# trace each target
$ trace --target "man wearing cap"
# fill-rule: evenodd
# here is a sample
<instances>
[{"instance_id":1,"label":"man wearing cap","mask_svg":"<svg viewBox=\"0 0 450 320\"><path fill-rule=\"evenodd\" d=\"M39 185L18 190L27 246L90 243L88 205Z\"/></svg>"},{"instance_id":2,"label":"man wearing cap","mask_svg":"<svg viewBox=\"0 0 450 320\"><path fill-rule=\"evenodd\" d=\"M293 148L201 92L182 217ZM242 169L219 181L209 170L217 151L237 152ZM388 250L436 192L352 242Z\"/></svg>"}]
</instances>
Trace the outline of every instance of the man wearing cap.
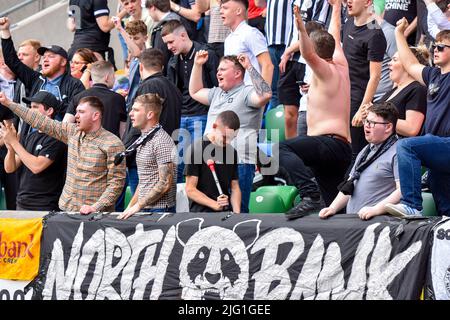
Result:
<instances>
[{"instance_id":1,"label":"man wearing cap","mask_svg":"<svg viewBox=\"0 0 450 320\"><path fill-rule=\"evenodd\" d=\"M19 104L14 103L0 91L0 104L8 108L30 125L67 144L68 148L67 172L65 184L58 204L60 209L64 211L78 212L85 214L96 212L109 212L114 211L114 205L124 185L125 179L125 163L114 165L114 159L117 154L123 152L125 147L119 138L101 126L104 107L99 98L91 96L82 98L79 102L75 118L75 124L53 120L41 114Z\"/></svg>"},{"instance_id":2,"label":"man wearing cap","mask_svg":"<svg viewBox=\"0 0 450 320\"><path fill-rule=\"evenodd\" d=\"M74 96L85 89L81 81L72 77L68 71L67 65L68 61L68 54L62 47L55 45L39 48L38 53L43 57L41 72L35 71L20 61L14 48L14 44L11 38L9 17L0 18L1 43L6 65L9 67L23 83L30 96L41 90L47 91L53 94L61 103L60 111L55 115L55 119L61 120L65 113L68 105Z\"/></svg>"},{"instance_id":3,"label":"man wearing cap","mask_svg":"<svg viewBox=\"0 0 450 320\"><path fill-rule=\"evenodd\" d=\"M33 131L20 143L14 126L0 123L0 135L4 140L8 150L4 162L4 168L7 173L15 172L22 167L22 169L18 171L20 180L16 201L16 210L43 210L48 211L55 210L59 210L58 204L58 200L64 185L64 179L66 168L66 157L67 147L61 142L51 137L40 131ZM39 91L34 96L29 98L25 97L22 99L25 103L30 104L32 109L49 118L53 118L59 107L59 103L53 95L45 91Z\"/></svg>"}]
</instances>

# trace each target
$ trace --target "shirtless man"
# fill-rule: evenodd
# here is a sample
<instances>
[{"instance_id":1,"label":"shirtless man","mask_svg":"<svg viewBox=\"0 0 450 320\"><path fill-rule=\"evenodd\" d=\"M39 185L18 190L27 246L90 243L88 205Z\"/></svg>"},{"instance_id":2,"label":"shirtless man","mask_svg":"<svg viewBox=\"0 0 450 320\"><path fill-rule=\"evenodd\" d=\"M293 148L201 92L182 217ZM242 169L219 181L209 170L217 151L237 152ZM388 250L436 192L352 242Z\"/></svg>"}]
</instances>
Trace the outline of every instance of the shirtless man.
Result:
<instances>
[{"instance_id":1,"label":"shirtless man","mask_svg":"<svg viewBox=\"0 0 450 320\"><path fill-rule=\"evenodd\" d=\"M344 177L351 160L350 132L349 128L350 110L350 83L347 62L340 44L340 16L341 0L329 0L333 10L329 33L322 30L315 31L308 36L297 6L294 11L297 28L299 32L299 45L301 54L313 72L309 93L309 97L307 109L307 136L300 136L280 143L280 165L289 173L290 183L297 187L302 200L299 204L286 213L287 219L294 219L314 211L318 211L322 206L321 195L327 207L338 193L337 186Z\"/></svg>"}]
</instances>

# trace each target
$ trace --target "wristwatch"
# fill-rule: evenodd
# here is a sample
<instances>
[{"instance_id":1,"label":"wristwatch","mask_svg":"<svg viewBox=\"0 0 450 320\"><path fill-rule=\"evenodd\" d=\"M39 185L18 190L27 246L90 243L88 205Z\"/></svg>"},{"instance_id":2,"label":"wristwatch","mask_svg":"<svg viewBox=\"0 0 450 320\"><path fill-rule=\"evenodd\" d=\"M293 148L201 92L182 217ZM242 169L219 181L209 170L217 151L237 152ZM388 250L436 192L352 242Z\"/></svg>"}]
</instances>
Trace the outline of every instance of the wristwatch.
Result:
<instances>
[{"instance_id":1,"label":"wristwatch","mask_svg":"<svg viewBox=\"0 0 450 320\"><path fill-rule=\"evenodd\" d=\"M181 9L181 6L179 5L178 4L175 8L175 12L178 13L180 13Z\"/></svg>"}]
</instances>

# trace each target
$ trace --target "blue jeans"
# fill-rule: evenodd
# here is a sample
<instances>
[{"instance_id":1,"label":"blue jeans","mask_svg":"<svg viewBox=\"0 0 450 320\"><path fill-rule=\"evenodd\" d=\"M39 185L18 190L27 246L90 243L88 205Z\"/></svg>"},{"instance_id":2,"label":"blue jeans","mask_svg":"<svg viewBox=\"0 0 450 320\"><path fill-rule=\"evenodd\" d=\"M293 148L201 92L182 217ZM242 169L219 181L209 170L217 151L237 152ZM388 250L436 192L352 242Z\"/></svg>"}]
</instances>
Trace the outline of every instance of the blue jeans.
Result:
<instances>
[{"instance_id":1,"label":"blue jeans","mask_svg":"<svg viewBox=\"0 0 450 320\"><path fill-rule=\"evenodd\" d=\"M137 186L139 181L138 176L137 167L129 167L127 169L125 185L123 190L116 202L115 209L116 212L120 212L124 211L125 199L126 190L127 186L130 186L132 197L136 191Z\"/></svg>"},{"instance_id":2,"label":"blue jeans","mask_svg":"<svg viewBox=\"0 0 450 320\"><path fill-rule=\"evenodd\" d=\"M183 160L184 152L194 140L202 137L206 126L207 119L207 115L203 115L199 116L181 116L180 129L178 148L179 162L177 169L177 183L183 183L184 175L184 162Z\"/></svg>"},{"instance_id":3,"label":"blue jeans","mask_svg":"<svg viewBox=\"0 0 450 320\"><path fill-rule=\"evenodd\" d=\"M242 197L241 204L241 213L249 213L249 207L248 209L249 204L250 194L252 189L253 181L255 174L255 164L238 164L239 186L241 190Z\"/></svg>"},{"instance_id":4,"label":"blue jeans","mask_svg":"<svg viewBox=\"0 0 450 320\"><path fill-rule=\"evenodd\" d=\"M175 206L164 209L154 208L153 209L149 208L150 209L144 209L140 210L140 212L144 212L161 213L174 213L176 212L176 208Z\"/></svg>"},{"instance_id":5,"label":"blue jeans","mask_svg":"<svg viewBox=\"0 0 450 320\"><path fill-rule=\"evenodd\" d=\"M422 210L421 183L421 166L423 165L429 169L429 183L439 214L444 215L450 215L450 137L440 137L429 134L424 136L401 139L398 143L397 148L397 152L402 199L402 203L418 210Z\"/></svg>"},{"instance_id":6,"label":"blue jeans","mask_svg":"<svg viewBox=\"0 0 450 320\"><path fill-rule=\"evenodd\" d=\"M270 101L270 107L268 107L266 111L268 111L272 108L278 107L279 103L277 89L279 78L279 66L281 59L281 57L285 50L285 45L269 45L268 48L271 60L274 67L271 86L272 92L272 97Z\"/></svg>"}]
</instances>

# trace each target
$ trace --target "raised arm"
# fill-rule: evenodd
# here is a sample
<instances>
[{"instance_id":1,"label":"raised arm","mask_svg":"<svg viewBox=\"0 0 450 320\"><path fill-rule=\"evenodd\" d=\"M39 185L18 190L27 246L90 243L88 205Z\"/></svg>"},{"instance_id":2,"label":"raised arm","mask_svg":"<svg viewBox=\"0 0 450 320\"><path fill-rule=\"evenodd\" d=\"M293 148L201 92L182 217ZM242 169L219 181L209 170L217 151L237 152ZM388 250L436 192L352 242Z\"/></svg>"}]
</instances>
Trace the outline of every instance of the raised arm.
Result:
<instances>
[{"instance_id":1,"label":"raised arm","mask_svg":"<svg viewBox=\"0 0 450 320\"><path fill-rule=\"evenodd\" d=\"M4 93L0 91L0 104L8 108L30 125L34 128L36 128L49 135L67 144L69 136L76 134L76 128L74 124L68 123L63 123L49 118L41 114L37 111L28 108L19 104L14 103L6 97Z\"/></svg>"},{"instance_id":2,"label":"raised arm","mask_svg":"<svg viewBox=\"0 0 450 320\"><path fill-rule=\"evenodd\" d=\"M250 101L253 106L264 107L270 99L272 95L271 87L251 64L248 57L244 54L239 54L238 59L241 64L246 70L249 74L255 91L251 93L250 97Z\"/></svg>"},{"instance_id":3,"label":"raised arm","mask_svg":"<svg viewBox=\"0 0 450 320\"><path fill-rule=\"evenodd\" d=\"M195 56L194 63L191 74L190 78L189 87L189 93L192 98L204 105L209 105L208 94L210 89L204 88L202 76L202 72L203 66L208 60L208 52L204 50L199 50Z\"/></svg>"},{"instance_id":4,"label":"raised arm","mask_svg":"<svg viewBox=\"0 0 450 320\"><path fill-rule=\"evenodd\" d=\"M341 7L342 5L341 0L327 0L332 7L332 15L330 24L329 28L329 32L333 37L335 41L335 49L333 57L334 62L343 65L348 65L343 49L341 45Z\"/></svg>"},{"instance_id":5,"label":"raised arm","mask_svg":"<svg viewBox=\"0 0 450 320\"><path fill-rule=\"evenodd\" d=\"M187 19L194 22L198 22L199 21L201 17L201 13L202 13L196 3L195 4L191 4L191 9L183 7L178 4L177 4L172 1L170 1L170 6L172 11L176 12L178 15L182 16Z\"/></svg>"},{"instance_id":6,"label":"raised arm","mask_svg":"<svg viewBox=\"0 0 450 320\"><path fill-rule=\"evenodd\" d=\"M1 42L2 49L4 58L6 64L16 76L20 79L27 89L30 89L40 77L40 73L30 68L20 61L17 55L17 53L14 47L14 44L11 38L10 27L10 22L8 17L0 18Z\"/></svg>"},{"instance_id":7,"label":"raised arm","mask_svg":"<svg viewBox=\"0 0 450 320\"><path fill-rule=\"evenodd\" d=\"M142 52L142 51L136 44L131 37L121 25L121 21L119 17L112 17L112 21L114 22L115 27L122 36L125 41L130 52L133 57L139 57Z\"/></svg>"},{"instance_id":8,"label":"raised arm","mask_svg":"<svg viewBox=\"0 0 450 320\"><path fill-rule=\"evenodd\" d=\"M313 71L315 76L320 79L326 81L324 80L328 79L331 71L328 62L318 56L314 48L314 46L310 38L307 33L304 23L300 14L298 6L294 6L294 15L297 28L299 32L299 46L301 54L309 66Z\"/></svg>"},{"instance_id":9,"label":"raised arm","mask_svg":"<svg viewBox=\"0 0 450 320\"><path fill-rule=\"evenodd\" d=\"M404 35L404 31L405 31L408 25L406 18L402 18L397 22L397 26L395 30L395 34L399 56L400 61L402 61L403 66L405 69L412 77L423 85L425 85L424 81L422 77L422 72L425 66L419 63L417 59L409 48L407 41Z\"/></svg>"}]
</instances>

